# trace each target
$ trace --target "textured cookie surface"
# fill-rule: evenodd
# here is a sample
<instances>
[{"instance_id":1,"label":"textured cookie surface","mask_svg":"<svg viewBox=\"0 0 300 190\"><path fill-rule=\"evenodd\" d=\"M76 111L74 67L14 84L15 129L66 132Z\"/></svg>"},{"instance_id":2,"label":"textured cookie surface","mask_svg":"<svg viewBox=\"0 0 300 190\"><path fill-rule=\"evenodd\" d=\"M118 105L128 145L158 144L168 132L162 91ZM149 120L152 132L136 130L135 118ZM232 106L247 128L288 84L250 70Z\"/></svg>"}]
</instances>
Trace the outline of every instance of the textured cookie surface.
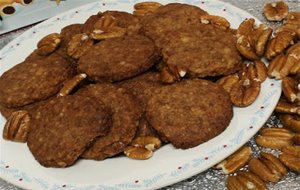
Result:
<instances>
[{"instance_id":1,"label":"textured cookie surface","mask_svg":"<svg viewBox=\"0 0 300 190\"><path fill-rule=\"evenodd\" d=\"M23 106L33 102L42 100L47 98L53 95L58 92L61 88L64 81L72 77L75 72L73 67L70 63L60 56L56 54L50 54L52 55L44 59L39 59L30 61L26 61L19 64L10 69L4 73L0 78L0 104L6 107L14 107Z\"/></svg>"},{"instance_id":2,"label":"textured cookie surface","mask_svg":"<svg viewBox=\"0 0 300 190\"><path fill-rule=\"evenodd\" d=\"M89 78L95 81L110 81L108 82L118 81L132 77L145 71L155 64L158 58L154 43L146 37L138 35L133 36L127 36L120 38L114 38L106 40L97 44L88 52L81 57L78 64L78 69L79 71L87 74Z\"/></svg>"},{"instance_id":3,"label":"textured cookie surface","mask_svg":"<svg viewBox=\"0 0 300 190\"><path fill-rule=\"evenodd\" d=\"M110 129L111 123L111 111L102 103L92 98L79 96L66 96L64 97L56 98L39 107L32 116L32 120L30 126L30 130L28 136L28 142L27 144L30 150L38 162L42 165L48 167L65 167L73 164L83 152L93 141L97 137L106 135Z\"/></svg>"},{"instance_id":4,"label":"textured cookie surface","mask_svg":"<svg viewBox=\"0 0 300 190\"><path fill-rule=\"evenodd\" d=\"M171 32L165 37L162 43L162 51L163 57L168 66L172 67L176 67L187 72L188 75L194 77L200 77L224 75L232 74L233 73L240 69L241 62L241 58L235 45L236 39L232 33L227 30L208 24L196 24L188 28L182 28L179 30Z\"/></svg>"},{"instance_id":5,"label":"textured cookie surface","mask_svg":"<svg viewBox=\"0 0 300 190\"><path fill-rule=\"evenodd\" d=\"M140 106L133 95L127 90L113 85L114 84L98 84L90 85L78 91L77 95L92 97L104 102L112 111L112 126L110 132L106 136L98 138L95 142L90 148L85 151L82 157L89 159L103 160L108 157L111 157L123 151L126 146L131 142L135 135L140 117L142 113Z\"/></svg>"},{"instance_id":6,"label":"textured cookie surface","mask_svg":"<svg viewBox=\"0 0 300 190\"><path fill-rule=\"evenodd\" d=\"M157 90L155 95L149 100L146 112L147 118L154 129L162 136L169 140L175 147L184 149L194 147L213 138L223 132L229 124L233 115L232 107L229 96L220 86L209 81L203 80L187 80L172 85L166 86Z\"/></svg>"}]
</instances>

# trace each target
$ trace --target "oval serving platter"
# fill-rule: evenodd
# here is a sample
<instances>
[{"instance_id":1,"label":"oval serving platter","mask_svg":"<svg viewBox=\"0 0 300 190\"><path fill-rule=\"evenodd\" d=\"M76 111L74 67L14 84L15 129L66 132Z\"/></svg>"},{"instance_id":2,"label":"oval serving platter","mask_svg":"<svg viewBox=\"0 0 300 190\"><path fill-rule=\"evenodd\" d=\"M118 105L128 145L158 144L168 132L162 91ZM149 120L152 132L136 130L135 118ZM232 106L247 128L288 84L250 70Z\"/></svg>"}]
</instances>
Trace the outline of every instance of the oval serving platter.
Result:
<instances>
[{"instance_id":1,"label":"oval serving platter","mask_svg":"<svg viewBox=\"0 0 300 190\"><path fill-rule=\"evenodd\" d=\"M155 189L175 183L188 178L201 172L213 166L234 152L244 144L262 127L273 111L279 99L281 92L281 82L270 79L267 79L262 85L260 94L256 101L250 106L246 108L234 108L234 116L229 126L222 134L211 140L194 148L186 150L179 150L170 145L166 145L158 150L151 159L143 161L132 160L122 156L101 161L80 160L74 165L70 167L62 169L52 168L46 168L42 166L36 161L27 148L26 144L14 143L0 139L0 177L5 180L18 186L26 189L35 190L54 190L58 189L87 190L114 190L121 189L138 190ZM61 28L67 25L75 23L82 23L90 16L100 11L113 10L132 12L134 4L141 1L135 0L114 0L112 1L103 1L86 5L61 14L35 26L27 31L3 48L0 52L0 75L11 67L20 62L35 49L38 41L44 36L50 33L59 32ZM190 4L198 6L212 14L223 16L229 20L232 28L237 28L244 19L252 17L249 13L231 5L220 1L214 0L199 1L193 0L183 0L179 1L161 0L162 4L177 2ZM0 115L0 134L2 137L2 131L6 120Z\"/></svg>"}]
</instances>

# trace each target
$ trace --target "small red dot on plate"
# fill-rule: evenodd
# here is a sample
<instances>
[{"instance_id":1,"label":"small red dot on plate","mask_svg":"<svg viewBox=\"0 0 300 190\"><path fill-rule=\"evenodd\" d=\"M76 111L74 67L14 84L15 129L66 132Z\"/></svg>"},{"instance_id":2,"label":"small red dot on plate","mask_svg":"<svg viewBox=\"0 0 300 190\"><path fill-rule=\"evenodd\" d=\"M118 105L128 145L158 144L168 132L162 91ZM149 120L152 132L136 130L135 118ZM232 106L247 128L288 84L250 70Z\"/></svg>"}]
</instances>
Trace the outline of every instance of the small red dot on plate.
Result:
<instances>
[{"instance_id":1,"label":"small red dot on plate","mask_svg":"<svg viewBox=\"0 0 300 190\"><path fill-rule=\"evenodd\" d=\"M105 6L107 4L104 3L101 5Z\"/></svg>"},{"instance_id":2,"label":"small red dot on plate","mask_svg":"<svg viewBox=\"0 0 300 190\"><path fill-rule=\"evenodd\" d=\"M77 11L74 13L78 13L78 11Z\"/></svg>"},{"instance_id":3,"label":"small red dot on plate","mask_svg":"<svg viewBox=\"0 0 300 190\"><path fill-rule=\"evenodd\" d=\"M206 3L202 1L201 3L203 4Z\"/></svg>"},{"instance_id":4,"label":"small red dot on plate","mask_svg":"<svg viewBox=\"0 0 300 190\"><path fill-rule=\"evenodd\" d=\"M223 145L224 148L228 147L226 146L228 145Z\"/></svg>"},{"instance_id":5,"label":"small red dot on plate","mask_svg":"<svg viewBox=\"0 0 300 190\"><path fill-rule=\"evenodd\" d=\"M264 109L264 106L259 107L262 109Z\"/></svg>"},{"instance_id":6,"label":"small red dot on plate","mask_svg":"<svg viewBox=\"0 0 300 190\"><path fill-rule=\"evenodd\" d=\"M33 35L34 34L37 32L33 31Z\"/></svg>"},{"instance_id":7,"label":"small red dot on plate","mask_svg":"<svg viewBox=\"0 0 300 190\"><path fill-rule=\"evenodd\" d=\"M135 180L134 183L139 183L139 180Z\"/></svg>"},{"instance_id":8,"label":"small red dot on plate","mask_svg":"<svg viewBox=\"0 0 300 190\"><path fill-rule=\"evenodd\" d=\"M6 167L5 165L5 168L9 168L8 164Z\"/></svg>"},{"instance_id":9,"label":"small red dot on plate","mask_svg":"<svg viewBox=\"0 0 300 190\"><path fill-rule=\"evenodd\" d=\"M223 10L224 11L226 11L225 7Z\"/></svg>"},{"instance_id":10,"label":"small red dot on plate","mask_svg":"<svg viewBox=\"0 0 300 190\"><path fill-rule=\"evenodd\" d=\"M21 44L18 43L15 45L19 46Z\"/></svg>"},{"instance_id":11,"label":"small red dot on plate","mask_svg":"<svg viewBox=\"0 0 300 190\"><path fill-rule=\"evenodd\" d=\"M252 126L248 127L251 129L254 127Z\"/></svg>"},{"instance_id":12,"label":"small red dot on plate","mask_svg":"<svg viewBox=\"0 0 300 190\"><path fill-rule=\"evenodd\" d=\"M208 160L208 157L203 158L206 160Z\"/></svg>"},{"instance_id":13,"label":"small red dot on plate","mask_svg":"<svg viewBox=\"0 0 300 190\"><path fill-rule=\"evenodd\" d=\"M19 181L23 181L22 177L21 179L20 177Z\"/></svg>"},{"instance_id":14,"label":"small red dot on plate","mask_svg":"<svg viewBox=\"0 0 300 190\"><path fill-rule=\"evenodd\" d=\"M63 185L61 186L65 188L66 186L67 185Z\"/></svg>"},{"instance_id":15,"label":"small red dot on plate","mask_svg":"<svg viewBox=\"0 0 300 190\"><path fill-rule=\"evenodd\" d=\"M57 18L57 20L60 20L60 18Z\"/></svg>"},{"instance_id":16,"label":"small red dot on plate","mask_svg":"<svg viewBox=\"0 0 300 190\"><path fill-rule=\"evenodd\" d=\"M272 86L274 86L274 83L269 84Z\"/></svg>"},{"instance_id":17,"label":"small red dot on plate","mask_svg":"<svg viewBox=\"0 0 300 190\"><path fill-rule=\"evenodd\" d=\"M180 165L178 168L179 170L183 168L181 167Z\"/></svg>"}]
</instances>

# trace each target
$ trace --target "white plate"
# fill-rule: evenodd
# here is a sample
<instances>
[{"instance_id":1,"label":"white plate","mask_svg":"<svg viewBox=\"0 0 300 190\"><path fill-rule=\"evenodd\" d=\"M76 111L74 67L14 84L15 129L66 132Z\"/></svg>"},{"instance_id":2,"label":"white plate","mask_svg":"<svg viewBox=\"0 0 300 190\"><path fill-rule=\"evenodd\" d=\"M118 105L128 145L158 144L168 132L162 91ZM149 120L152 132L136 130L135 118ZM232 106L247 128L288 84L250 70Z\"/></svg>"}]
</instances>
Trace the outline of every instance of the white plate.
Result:
<instances>
[{"instance_id":1,"label":"white plate","mask_svg":"<svg viewBox=\"0 0 300 190\"><path fill-rule=\"evenodd\" d=\"M38 190L45 189L53 190L60 189L71 189L90 190L101 189L105 190L128 189L153 189L163 187L185 179L201 172L211 167L235 151L248 141L261 127L270 116L281 94L281 84L277 81L268 79L263 83L261 92L256 101L250 106L246 108L234 108L234 116L228 128L220 135L206 143L194 148L186 150L181 150L175 149L170 145L165 146L158 150L151 159L144 161L137 161L122 157L107 159L103 161L96 161L80 160L73 166L63 169L46 168L41 166L34 158L29 151L26 144L22 144L5 141L1 138L0 143L1 152L0 171L0 177L20 187L32 190L37 188ZM94 3L72 10L50 19L36 26L29 30L2 49L0 53L1 63L0 74L25 58L35 47L39 39L47 34L54 32L59 32L62 27L68 24L84 22L89 16L99 11L114 10L132 11L133 4L138 1L126 0L116 0L103 3ZM211 14L216 14L227 18L235 29L245 18L253 17L244 11L225 3L214 0L200 1L186 0L176 2L183 2L199 6L207 11ZM0 117L0 134L5 122L4 118ZM171 2L170 0L161 1L163 4Z\"/></svg>"}]
</instances>

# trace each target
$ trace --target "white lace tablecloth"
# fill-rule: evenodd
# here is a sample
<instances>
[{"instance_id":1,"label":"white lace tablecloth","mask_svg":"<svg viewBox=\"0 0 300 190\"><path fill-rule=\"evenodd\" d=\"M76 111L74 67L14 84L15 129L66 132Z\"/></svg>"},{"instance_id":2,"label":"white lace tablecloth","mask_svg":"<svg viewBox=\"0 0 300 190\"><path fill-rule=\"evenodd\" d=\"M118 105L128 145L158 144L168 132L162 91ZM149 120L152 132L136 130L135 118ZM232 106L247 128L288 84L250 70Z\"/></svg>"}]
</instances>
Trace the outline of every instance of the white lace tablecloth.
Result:
<instances>
[{"instance_id":1,"label":"white lace tablecloth","mask_svg":"<svg viewBox=\"0 0 300 190\"><path fill-rule=\"evenodd\" d=\"M198 189L205 190L205 189L210 190L212 189L217 190L226 189L226 185L225 183L226 179L226 175L223 175L219 170L210 169L206 171L199 174L188 179L164 188L161 190L200 190ZM275 1L267 0L264 1L260 0L223 0L224 2L228 2L235 6L240 8L248 12L263 22L272 27L276 27L279 23L271 23L267 22L262 13L262 10L265 3ZM300 174L290 172L284 179L279 182L275 184L269 184L269 189L280 190L300 190ZM6 34L0 36L0 49L5 46L5 45L23 32L31 26ZM291 11L295 11L300 12L300 0L288 0L284 1L289 5ZM0 190L21 190L21 189L0 179ZM258 147L257 147L253 139L253 137L249 142L255 154L257 154L262 150ZM278 123L278 119L273 115L267 122L271 124Z\"/></svg>"}]
</instances>

